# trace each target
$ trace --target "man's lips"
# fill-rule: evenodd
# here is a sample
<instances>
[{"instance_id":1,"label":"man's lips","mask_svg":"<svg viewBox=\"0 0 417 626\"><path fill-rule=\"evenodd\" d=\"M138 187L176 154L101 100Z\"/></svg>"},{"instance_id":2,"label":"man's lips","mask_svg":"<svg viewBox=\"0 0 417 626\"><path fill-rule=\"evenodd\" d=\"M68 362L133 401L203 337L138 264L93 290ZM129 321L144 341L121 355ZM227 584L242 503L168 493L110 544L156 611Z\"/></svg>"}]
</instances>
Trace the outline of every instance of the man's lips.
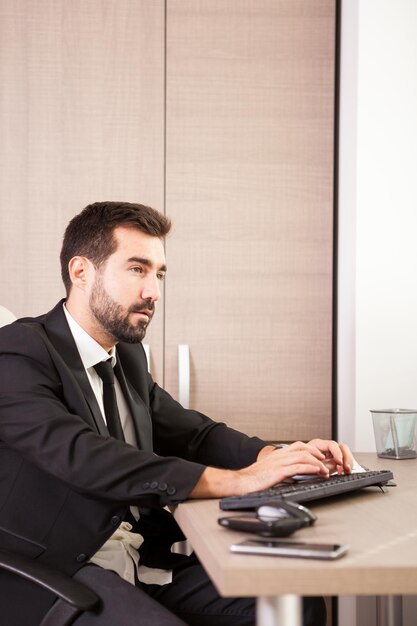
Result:
<instances>
[{"instance_id":1,"label":"man's lips","mask_svg":"<svg viewBox=\"0 0 417 626\"><path fill-rule=\"evenodd\" d=\"M137 315L142 316L149 322L152 318L155 310L155 304L152 302L144 302L137 305L133 305L130 310L129 313Z\"/></svg>"},{"instance_id":2,"label":"man's lips","mask_svg":"<svg viewBox=\"0 0 417 626\"><path fill-rule=\"evenodd\" d=\"M149 320L152 318L153 312L148 309L147 310L144 309L140 310L134 310L130 312L136 315L140 315L145 317Z\"/></svg>"}]
</instances>

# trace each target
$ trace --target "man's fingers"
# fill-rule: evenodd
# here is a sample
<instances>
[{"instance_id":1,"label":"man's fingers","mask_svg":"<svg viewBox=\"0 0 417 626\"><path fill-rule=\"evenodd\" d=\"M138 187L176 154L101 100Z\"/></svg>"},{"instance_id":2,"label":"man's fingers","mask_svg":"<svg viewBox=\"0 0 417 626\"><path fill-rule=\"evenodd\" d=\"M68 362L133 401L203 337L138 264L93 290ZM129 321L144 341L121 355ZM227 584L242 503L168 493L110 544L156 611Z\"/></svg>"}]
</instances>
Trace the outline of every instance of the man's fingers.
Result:
<instances>
[{"instance_id":1,"label":"man's fingers","mask_svg":"<svg viewBox=\"0 0 417 626\"><path fill-rule=\"evenodd\" d=\"M316 446L326 455L326 464L332 471L336 471L339 473L350 473L353 465L353 456L349 447L345 444L340 444L332 440L327 440L315 439L310 442L311 445Z\"/></svg>"},{"instance_id":2,"label":"man's fingers","mask_svg":"<svg viewBox=\"0 0 417 626\"><path fill-rule=\"evenodd\" d=\"M308 443L297 441L284 448L284 450L291 451L307 451L315 457L320 460L326 459L324 452L310 442Z\"/></svg>"},{"instance_id":3,"label":"man's fingers","mask_svg":"<svg viewBox=\"0 0 417 626\"><path fill-rule=\"evenodd\" d=\"M297 463L287 466L280 468L284 475L279 479L282 480L298 475L303 475L320 476L326 479L329 475L329 470L322 464Z\"/></svg>"},{"instance_id":4,"label":"man's fingers","mask_svg":"<svg viewBox=\"0 0 417 626\"><path fill-rule=\"evenodd\" d=\"M280 468L286 472L286 477L293 476L297 474L319 474L325 476L329 476L329 469L321 459L317 457L316 450L310 451L309 446L304 445L301 449L297 449L291 450L289 446L286 448L280 459ZM324 455L320 456L324 459Z\"/></svg>"},{"instance_id":5,"label":"man's fingers","mask_svg":"<svg viewBox=\"0 0 417 626\"><path fill-rule=\"evenodd\" d=\"M349 447L345 444L341 443L340 447L343 453L343 464L345 471L345 472L350 473L353 467L354 461L354 459L351 451Z\"/></svg>"}]
</instances>

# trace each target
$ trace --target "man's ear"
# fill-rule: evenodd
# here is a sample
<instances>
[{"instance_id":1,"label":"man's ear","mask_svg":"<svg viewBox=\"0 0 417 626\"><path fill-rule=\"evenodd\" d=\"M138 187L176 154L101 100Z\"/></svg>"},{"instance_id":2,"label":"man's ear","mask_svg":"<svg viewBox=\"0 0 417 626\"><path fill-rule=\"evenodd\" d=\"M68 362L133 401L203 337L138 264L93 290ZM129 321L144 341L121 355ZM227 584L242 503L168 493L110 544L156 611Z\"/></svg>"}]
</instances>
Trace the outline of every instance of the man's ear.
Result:
<instances>
[{"instance_id":1,"label":"man's ear","mask_svg":"<svg viewBox=\"0 0 417 626\"><path fill-rule=\"evenodd\" d=\"M68 265L68 269L71 280L73 286L80 289L85 290L90 283L93 277L94 271L94 267L92 263L85 257L79 256L74 256L70 261Z\"/></svg>"}]
</instances>

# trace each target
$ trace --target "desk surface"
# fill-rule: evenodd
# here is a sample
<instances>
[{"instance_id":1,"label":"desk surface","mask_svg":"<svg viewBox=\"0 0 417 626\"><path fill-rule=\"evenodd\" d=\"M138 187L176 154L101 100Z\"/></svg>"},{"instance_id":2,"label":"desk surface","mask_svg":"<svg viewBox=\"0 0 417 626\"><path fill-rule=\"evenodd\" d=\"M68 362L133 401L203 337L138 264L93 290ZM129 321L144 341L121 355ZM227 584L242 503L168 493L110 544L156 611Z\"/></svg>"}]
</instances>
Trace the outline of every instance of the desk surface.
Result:
<instances>
[{"instance_id":1,"label":"desk surface","mask_svg":"<svg viewBox=\"0 0 417 626\"><path fill-rule=\"evenodd\" d=\"M286 594L309 595L354 595L417 594L417 459L392 461L377 458L376 454L360 454L356 455L358 461L371 469L391 469L397 486L388 488L384 494L377 488L368 488L348 495L307 504L319 516L314 526L296 532L292 537L300 540L350 544L350 549L347 555L336 561L323 561L277 557L230 554L229 544L245 539L250 535L219 527L216 519L225 513L219 509L217 500L188 501L178 506L175 517L221 594L225 596L277 595Z\"/></svg>"}]
</instances>

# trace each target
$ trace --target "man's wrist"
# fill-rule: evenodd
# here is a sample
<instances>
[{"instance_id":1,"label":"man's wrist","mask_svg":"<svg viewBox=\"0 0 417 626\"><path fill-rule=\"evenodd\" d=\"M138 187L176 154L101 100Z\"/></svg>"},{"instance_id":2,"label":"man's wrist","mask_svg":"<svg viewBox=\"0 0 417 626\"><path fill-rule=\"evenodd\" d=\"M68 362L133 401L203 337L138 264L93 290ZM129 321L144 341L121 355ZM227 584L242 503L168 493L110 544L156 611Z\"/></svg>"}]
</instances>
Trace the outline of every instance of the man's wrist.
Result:
<instances>
[{"instance_id":1,"label":"man's wrist","mask_svg":"<svg viewBox=\"0 0 417 626\"><path fill-rule=\"evenodd\" d=\"M242 488L243 477L240 470L233 470L216 468L208 466L204 470L194 488L189 495L190 498L204 498L221 497L233 495L239 495L243 493Z\"/></svg>"},{"instance_id":2,"label":"man's wrist","mask_svg":"<svg viewBox=\"0 0 417 626\"><path fill-rule=\"evenodd\" d=\"M273 452L277 449L281 449L288 446L288 444L284 443L273 443L271 442L260 450L257 457L257 461L259 461L265 456Z\"/></svg>"}]
</instances>

